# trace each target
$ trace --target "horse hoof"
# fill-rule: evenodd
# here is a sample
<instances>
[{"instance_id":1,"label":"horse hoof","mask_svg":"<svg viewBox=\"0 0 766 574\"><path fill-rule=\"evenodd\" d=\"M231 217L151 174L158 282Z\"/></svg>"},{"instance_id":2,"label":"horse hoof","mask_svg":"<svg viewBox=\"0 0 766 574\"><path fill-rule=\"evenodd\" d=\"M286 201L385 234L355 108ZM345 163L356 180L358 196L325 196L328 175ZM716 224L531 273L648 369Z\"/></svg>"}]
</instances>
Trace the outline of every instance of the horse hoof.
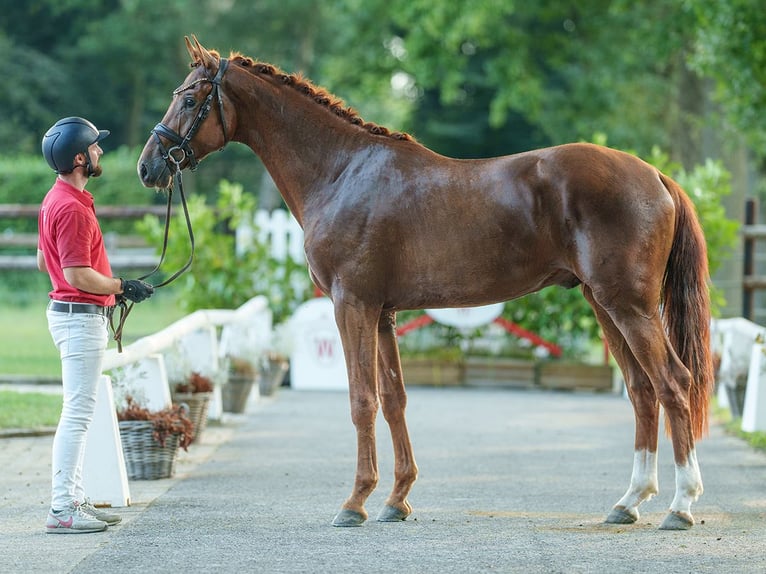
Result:
<instances>
[{"instance_id":1,"label":"horse hoof","mask_svg":"<svg viewBox=\"0 0 766 574\"><path fill-rule=\"evenodd\" d=\"M349 509L341 509L339 513L335 517L332 522L332 525L338 527L353 527L360 526L366 521L366 517L360 513Z\"/></svg>"},{"instance_id":2,"label":"horse hoof","mask_svg":"<svg viewBox=\"0 0 766 574\"><path fill-rule=\"evenodd\" d=\"M614 507L605 520L606 523L615 524L634 524L638 519L638 515L636 511L630 511L622 507Z\"/></svg>"},{"instance_id":3,"label":"horse hoof","mask_svg":"<svg viewBox=\"0 0 766 574\"><path fill-rule=\"evenodd\" d=\"M404 521L410 513L401 510L395 507L389 505L385 505L381 510L376 519L377 521L382 522L395 522Z\"/></svg>"},{"instance_id":4,"label":"horse hoof","mask_svg":"<svg viewBox=\"0 0 766 574\"><path fill-rule=\"evenodd\" d=\"M694 519L691 515L684 513L671 512L666 517L659 528L661 530L690 530L694 523Z\"/></svg>"}]
</instances>

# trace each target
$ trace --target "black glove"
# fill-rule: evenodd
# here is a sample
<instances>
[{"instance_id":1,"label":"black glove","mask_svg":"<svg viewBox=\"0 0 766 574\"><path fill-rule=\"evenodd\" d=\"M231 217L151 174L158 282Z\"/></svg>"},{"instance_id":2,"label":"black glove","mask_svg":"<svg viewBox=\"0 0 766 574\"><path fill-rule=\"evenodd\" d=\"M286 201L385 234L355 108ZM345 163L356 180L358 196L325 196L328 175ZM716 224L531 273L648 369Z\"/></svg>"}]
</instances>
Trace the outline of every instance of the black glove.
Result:
<instances>
[{"instance_id":1,"label":"black glove","mask_svg":"<svg viewBox=\"0 0 766 574\"><path fill-rule=\"evenodd\" d=\"M154 293L154 287L150 284L138 279L134 280L125 280L120 277L122 293L122 296L131 301L137 303L149 298Z\"/></svg>"}]
</instances>

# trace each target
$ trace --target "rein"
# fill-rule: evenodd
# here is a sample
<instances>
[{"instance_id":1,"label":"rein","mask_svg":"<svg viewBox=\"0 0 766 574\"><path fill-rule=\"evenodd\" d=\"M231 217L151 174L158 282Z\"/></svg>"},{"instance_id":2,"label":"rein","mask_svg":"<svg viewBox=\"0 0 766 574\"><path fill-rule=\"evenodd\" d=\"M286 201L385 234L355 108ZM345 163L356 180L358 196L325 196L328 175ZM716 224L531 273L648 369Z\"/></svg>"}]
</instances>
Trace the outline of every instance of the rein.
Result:
<instances>
[{"instance_id":1,"label":"rein","mask_svg":"<svg viewBox=\"0 0 766 574\"><path fill-rule=\"evenodd\" d=\"M218 71L213 79L203 78L175 89L172 95L176 95L202 82L209 82L214 86L206 98L186 135L182 137L176 132L161 122L156 125L152 132L156 139L163 158L170 170L174 172L173 180L179 191L189 237L191 249L187 262L169 277L153 287L156 289L168 285L189 269L193 261L195 246L193 230L183 185L181 163L188 157L191 171L196 170L198 163L190 146L191 141L210 112L213 98L217 99L225 145L229 141L225 121L222 94L220 88L222 79L228 66L228 59L221 58ZM127 303L124 297L118 296L116 305L120 308L120 315L116 328L113 322L114 307L109 315L110 326L113 332L113 337L117 344L118 352L122 353L122 335L125 323L135 304L134 302ZM143 280L158 272L165 258L168 244L173 188L169 186L162 250L159 261L152 270L137 279ZM173 142L174 146L166 149L162 142L160 135Z\"/></svg>"}]
</instances>

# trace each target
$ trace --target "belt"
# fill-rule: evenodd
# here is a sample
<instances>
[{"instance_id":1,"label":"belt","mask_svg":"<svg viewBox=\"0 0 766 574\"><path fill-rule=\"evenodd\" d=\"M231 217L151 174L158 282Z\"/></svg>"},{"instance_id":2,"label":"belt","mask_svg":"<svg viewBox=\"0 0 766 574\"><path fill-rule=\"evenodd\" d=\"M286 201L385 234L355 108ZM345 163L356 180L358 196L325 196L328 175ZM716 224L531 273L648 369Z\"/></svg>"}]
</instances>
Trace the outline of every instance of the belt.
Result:
<instances>
[{"instance_id":1,"label":"belt","mask_svg":"<svg viewBox=\"0 0 766 574\"><path fill-rule=\"evenodd\" d=\"M108 315L110 307L96 305L92 304L72 302L64 302L52 300L47 307L51 310L56 312L77 313L82 313L104 315L104 316Z\"/></svg>"}]
</instances>

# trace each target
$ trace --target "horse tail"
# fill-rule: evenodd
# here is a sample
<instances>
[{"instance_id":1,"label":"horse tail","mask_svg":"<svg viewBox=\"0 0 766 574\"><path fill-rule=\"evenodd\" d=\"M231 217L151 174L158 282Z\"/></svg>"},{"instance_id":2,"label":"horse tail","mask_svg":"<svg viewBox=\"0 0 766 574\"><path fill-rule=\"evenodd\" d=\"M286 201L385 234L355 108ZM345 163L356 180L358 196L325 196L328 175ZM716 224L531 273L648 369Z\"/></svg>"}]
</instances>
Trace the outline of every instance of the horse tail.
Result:
<instances>
[{"instance_id":1,"label":"horse tail","mask_svg":"<svg viewBox=\"0 0 766 574\"><path fill-rule=\"evenodd\" d=\"M689 395L692 428L695 438L699 439L707 433L709 401L714 382L714 374L710 346L710 298L708 282L709 275L706 242L692 201L679 185L670 178L660 172L659 177L675 202L676 208L675 234L665 272L663 296L663 318L670 341L681 361L691 372L691 384Z\"/></svg>"}]
</instances>

